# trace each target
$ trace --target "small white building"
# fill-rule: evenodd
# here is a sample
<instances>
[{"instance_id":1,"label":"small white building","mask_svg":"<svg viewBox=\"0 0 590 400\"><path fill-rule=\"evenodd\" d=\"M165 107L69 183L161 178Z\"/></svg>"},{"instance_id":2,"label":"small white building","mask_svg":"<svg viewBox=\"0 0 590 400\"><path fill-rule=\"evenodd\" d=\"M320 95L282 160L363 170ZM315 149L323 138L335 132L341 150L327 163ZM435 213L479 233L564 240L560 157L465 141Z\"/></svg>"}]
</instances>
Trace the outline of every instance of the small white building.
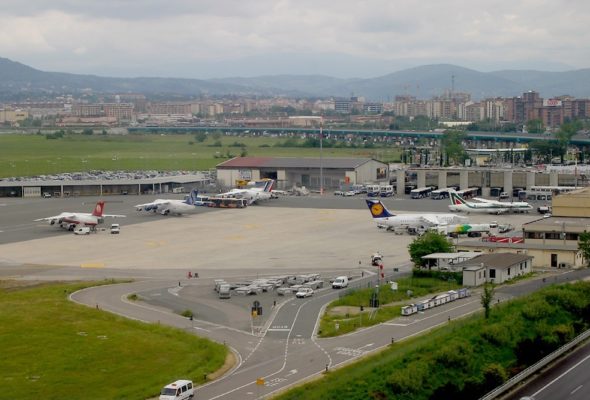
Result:
<instances>
[{"instance_id":1,"label":"small white building","mask_svg":"<svg viewBox=\"0 0 590 400\"><path fill-rule=\"evenodd\" d=\"M476 266L466 267L463 271L463 286L476 287L484 284L486 280L486 270L484 266L480 265L481 266Z\"/></svg>"},{"instance_id":2,"label":"small white building","mask_svg":"<svg viewBox=\"0 0 590 400\"><path fill-rule=\"evenodd\" d=\"M533 257L525 254L505 253L494 253L490 254L482 254L460 263L455 266L463 270L463 284L470 286L477 286L486 282L500 284L516 277L530 273L532 270L532 263ZM480 273L483 272L483 277Z\"/></svg>"}]
</instances>

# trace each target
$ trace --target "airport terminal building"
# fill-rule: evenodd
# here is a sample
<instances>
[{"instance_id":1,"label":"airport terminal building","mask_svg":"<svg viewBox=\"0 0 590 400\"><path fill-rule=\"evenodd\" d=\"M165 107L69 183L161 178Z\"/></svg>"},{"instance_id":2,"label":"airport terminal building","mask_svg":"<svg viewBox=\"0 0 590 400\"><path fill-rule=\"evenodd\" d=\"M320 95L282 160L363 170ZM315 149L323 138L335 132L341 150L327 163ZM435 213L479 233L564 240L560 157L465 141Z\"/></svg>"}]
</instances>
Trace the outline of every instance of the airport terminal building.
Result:
<instances>
[{"instance_id":1,"label":"airport terminal building","mask_svg":"<svg viewBox=\"0 0 590 400\"><path fill-rule=\"evenodd\" d=\"M335 189L345 185L372 183L389 182L388 164L369 158L300 158L278 157L236 157L217 165L217 181L219 185L232 188L237 180L256 180L266 178L274 179L277 183L276 189L287 189L295 186L316 189L320 188L320 176L323 176L323 188L328 189Z\"/></svg>"}]
</instances>

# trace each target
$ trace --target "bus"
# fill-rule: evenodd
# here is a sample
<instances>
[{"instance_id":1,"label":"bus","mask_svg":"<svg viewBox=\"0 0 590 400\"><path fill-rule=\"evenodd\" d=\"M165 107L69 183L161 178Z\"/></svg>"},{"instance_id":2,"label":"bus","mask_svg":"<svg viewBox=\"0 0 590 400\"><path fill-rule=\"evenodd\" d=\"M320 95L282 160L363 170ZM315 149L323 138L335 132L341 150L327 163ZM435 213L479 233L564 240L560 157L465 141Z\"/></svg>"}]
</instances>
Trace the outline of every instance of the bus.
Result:
<instances>
[{"instance_id":1,"label":"bus","mask_svg":"<svg viewBox=\"0 0 590 400\"><path fill-rule=\"evenodd\" d=\"M430 187L424 187L418 188L411 190L410 195L412 199L418 199L426 197L429 197L432 191L433 191L433 187L428 186Z\"/></svg>"},{"instance_id":2,"label":"bus","mask_svg":"<svg viewBox=\"0 0 590 400\"><path fill-rule=\"evenodd\" d=\"M247 199L241 198L212 197L208 199L209 203L208 202L209 207L224 208L242 208L247 207L248 203Z\"/></svg>"},{"instance_id":3,"label":"bus","mask_svg":"<svg viewBox=\"0 0 590 400\"><path fill-rule=\"evenodd\" d=\"M443 188L441 189L433 190L431 193L431 198L434 200L439 200L446 199L450 197L449 190L453 188Z\"/></svg>"},{"instance_id":4,"label":"bus","mask_svg":"<svg viewBox=\"0 0 590 400\"><path fill-rule=\"evenodd\" d=\"M579 189L578 187L570 186L531 186L531 188L526 190L522 190L518 192L518 197L519 201L546 201L551 200L554 195L556 195L573 191Z\"/></svg>"},{"instance_id":5,"label":"bus","mask_svg":"<svg viewBox=\"0 0 590 400\"><path fill-rule=\"evenodd\" d=\"M367 196L372 197L379 197L381 192L381 186L379 185L366 185L367 195Z\"/></svg>"},{"instance_id":6,"label":"bus","mask_svg":"<svg viewBox=\"0 0 590 400\"><path fill-rule=\"evenodd\" d=\"M480 193L480 189L477 187L473 187L462 190L458 190L457 193L460 196L465 199L467 199L475 197Z\"/></svg>"},{"instance_id":7,"label":"bus","mask_svg":"<svg viewBox=\"0 0 590 400\"><path fill-rule=\"evenodd\" d=\"M394 187L391 185L384 185L380 187L380 197L390 197L394 196L395 192Z\"/></svg>"}]
</instances>

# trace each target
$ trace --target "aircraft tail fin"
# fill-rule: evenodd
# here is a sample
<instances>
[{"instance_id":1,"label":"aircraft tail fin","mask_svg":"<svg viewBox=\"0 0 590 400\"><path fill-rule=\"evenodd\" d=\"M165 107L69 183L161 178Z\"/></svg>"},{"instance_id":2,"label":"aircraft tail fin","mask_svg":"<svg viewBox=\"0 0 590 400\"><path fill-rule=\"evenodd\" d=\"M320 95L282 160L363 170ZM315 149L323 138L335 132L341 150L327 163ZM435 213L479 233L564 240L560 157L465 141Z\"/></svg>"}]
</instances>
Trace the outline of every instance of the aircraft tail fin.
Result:
<instances>
[{"instance_id":1,"label":"aircraft tail fin","mask_svg":"<svg viewBox=\"0 0 590 400\"><path fill-rule=\"evenodd\" d=\"M391 213L387 209L381 202L380 200L366 199L366 202L369 209L373 218L383 218L392 217L396 215Z\"/></svg>"},{"instance_id":2,"label":"aircraft tail fin","mask_svg":"<svg viewBox=\"0 0 590 400\"><path fill-rule=\"evenodd\" d=\"M265 184L263 190L265 192L271 192L275 181L273 179L269 179Z\"/></svg>"},{"instance_id":3,"label":"aircraft tail fin","mask_svg":"<svg viewBox=\"0 0 590 400\"><path fill-rule=\"evenodd\" d=\"M450 196L451 205L462 205L466 204L465 200L455 191L454 190L450 190L449 192Z\"/></svg>"},{"instance_id":4,"label":"aircraft tail fin","mask_svg":"<svg viewBox=\"0 0 590 400\"><path fill-rule=\"evenodd\" d=\"M97 202L97 203L92 213L93 216L101 217L103 216L104 208L104 201L100 200L102 201Z\"/></svg>"},{"instance_id":5,"label":"aircraft tail fin","mask_svg":"<svg viewBox=\"0 0 590 400\"><path fill-rule=\"evenodd\" d=\"M185 201L185 203L191 205L195 205L198 194L198 190L196 189L192 189L188 197Z\"/></svg>"}]
</instances>

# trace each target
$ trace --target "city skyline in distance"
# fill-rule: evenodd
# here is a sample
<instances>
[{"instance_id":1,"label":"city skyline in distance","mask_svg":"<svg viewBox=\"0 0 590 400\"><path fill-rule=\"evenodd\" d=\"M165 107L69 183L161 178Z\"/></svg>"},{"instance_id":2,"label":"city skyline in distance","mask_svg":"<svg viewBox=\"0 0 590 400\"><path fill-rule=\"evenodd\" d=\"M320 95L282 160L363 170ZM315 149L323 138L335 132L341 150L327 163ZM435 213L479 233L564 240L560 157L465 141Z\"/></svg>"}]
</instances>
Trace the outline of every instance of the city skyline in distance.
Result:
<instances>
[{"instance_id":1,"label":"city skyline in distance","mask_svg":"<svg viewBox=\"0 0 590 400\"><path fill-rule=\"evenodd\" d=\"M590 54L584 46L590 37L585 25L590 16L590 3L577 0L565 0L534 4L500 0L490 5L479 5L474 13L472 1L452 0L445 2L427 1L416 4L399 1L374 0L359 6L358 2L343 1L335 5L331 2L257 0L250 2L169 0L165 5L155 0L140 2L114 0L75 2L68 0L22 2L6 0L0 14L0 55L42 70L115 77L167 77L201 79L271 75L325 75L340 78L371 78L422 65L450 63L485 72L510 69L553 71L575 70L590 67Z\"/></svg>"}]
</instances>

